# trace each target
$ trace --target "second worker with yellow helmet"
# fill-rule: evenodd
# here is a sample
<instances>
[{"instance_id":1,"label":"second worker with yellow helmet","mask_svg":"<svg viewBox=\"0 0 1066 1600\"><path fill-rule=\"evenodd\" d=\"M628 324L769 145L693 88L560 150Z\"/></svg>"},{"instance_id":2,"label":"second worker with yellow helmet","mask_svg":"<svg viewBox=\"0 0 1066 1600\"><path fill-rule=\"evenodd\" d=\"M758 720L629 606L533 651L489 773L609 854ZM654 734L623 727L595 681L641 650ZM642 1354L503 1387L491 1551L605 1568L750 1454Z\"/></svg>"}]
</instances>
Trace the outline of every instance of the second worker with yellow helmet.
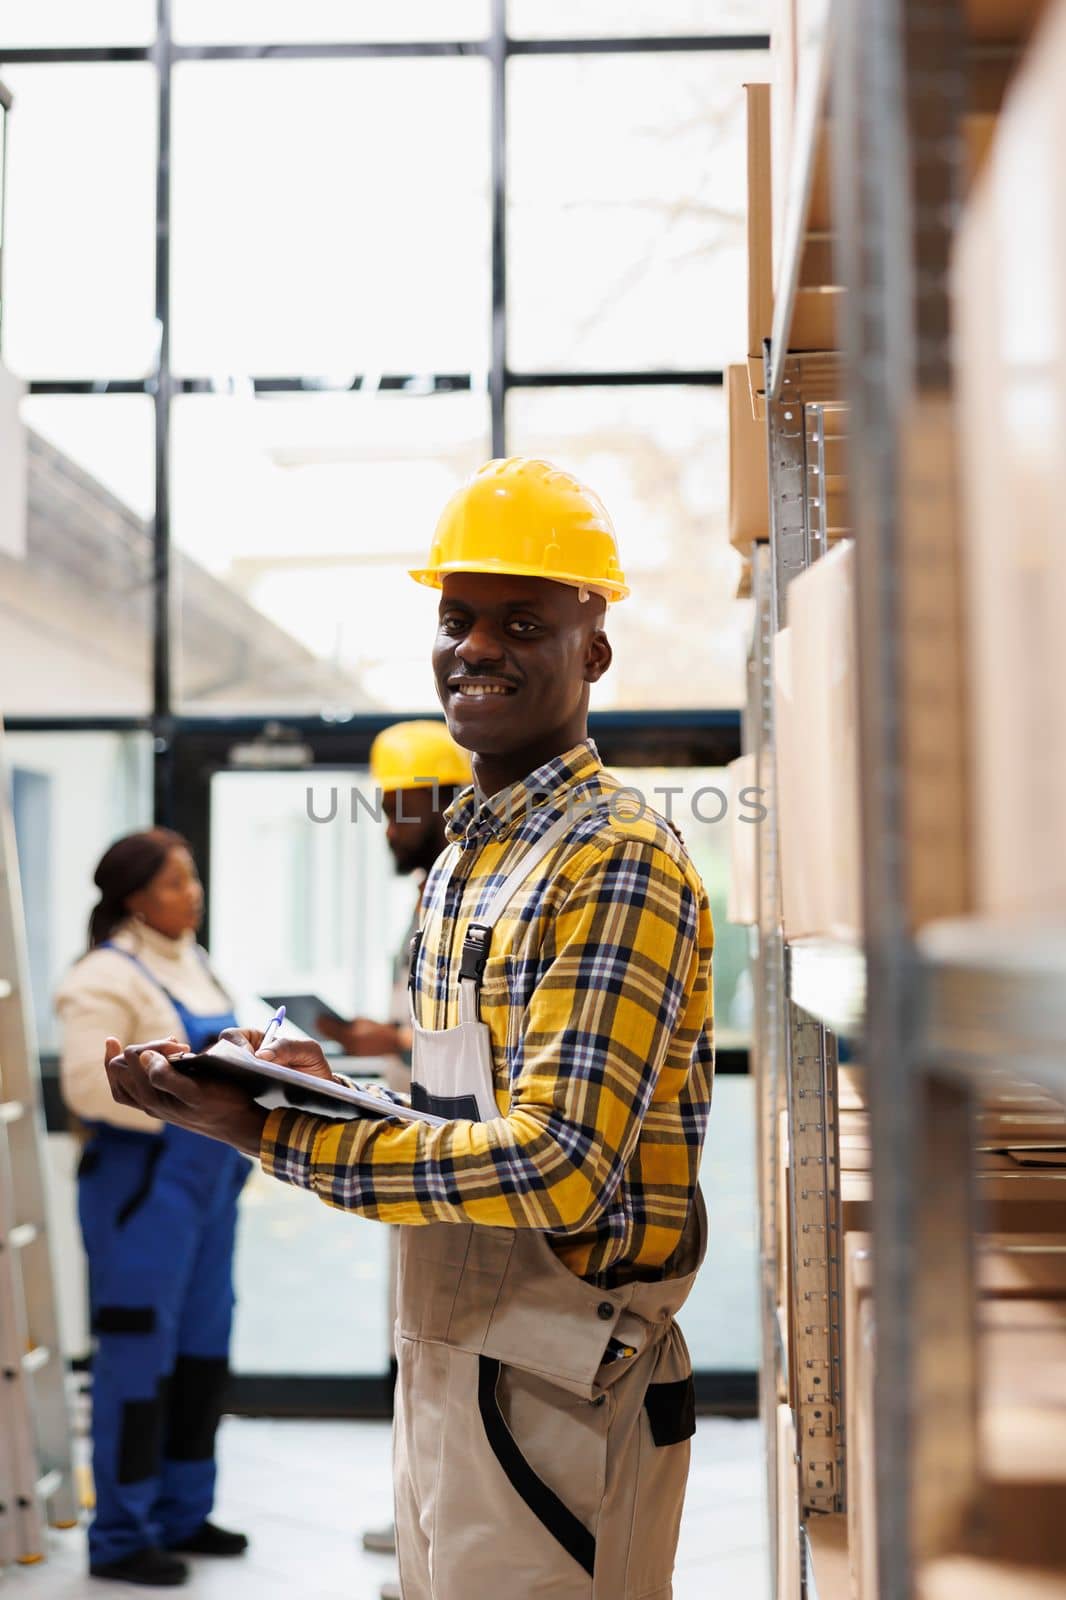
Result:
<instances>
[{"instance_id":1,"label":"second worker with yellow helmet","mask_svg":"<svg viewBox=\"0 0 1066 1600\"><path fill-rule=\"evenodd\" d=\"M395 961L392 1017L384 1023L360 1016L341 1024L325 1013L316 1020L320 1033L342 1045L348 1055L384 1057L388 1064L385 1074L389 1088L406 1093L410 1083L409 1058L411 1038L406 997L410 940L416 928L425 878L446 844L444 814L458 790L471 783L470 757L458 747L442 723L427 719L397 722L377 735L370 750L370 776L381 802L388 846L399 874L414 876L419 885L410 928Z\"/></svg>"}]
</instances>

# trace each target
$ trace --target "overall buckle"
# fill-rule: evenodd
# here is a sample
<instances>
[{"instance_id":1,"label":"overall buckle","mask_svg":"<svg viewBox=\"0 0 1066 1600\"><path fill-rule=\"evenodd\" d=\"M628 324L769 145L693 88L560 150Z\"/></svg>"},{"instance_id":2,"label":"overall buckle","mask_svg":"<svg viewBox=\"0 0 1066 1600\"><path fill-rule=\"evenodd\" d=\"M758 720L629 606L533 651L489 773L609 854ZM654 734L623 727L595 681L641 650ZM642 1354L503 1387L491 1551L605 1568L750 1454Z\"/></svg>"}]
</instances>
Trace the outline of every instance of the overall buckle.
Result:
<instances>
[{"instance_id":1,"label":"overall buckle","mask_svg":"<svg viewBox=\"0 0 1066 1600\"><path fill-rule=\"evenodd\" d=\"M466 932L462 949L459 977L463 980L472 981L480 987L487 961L492 939L492 926L485 924L471 923Z\"/></svg>"},{"instance_id":2,"label":"overall buckle","mask_svg":"<svg viewBox=\"0 0 1066 1600\"><path fill-rule=\"evenodd\" d=\"M420 928L414 932L409 945L409 965L407 986L413 997L416 991L416 968L424 931Z\"/></svg>"}]
</instances>

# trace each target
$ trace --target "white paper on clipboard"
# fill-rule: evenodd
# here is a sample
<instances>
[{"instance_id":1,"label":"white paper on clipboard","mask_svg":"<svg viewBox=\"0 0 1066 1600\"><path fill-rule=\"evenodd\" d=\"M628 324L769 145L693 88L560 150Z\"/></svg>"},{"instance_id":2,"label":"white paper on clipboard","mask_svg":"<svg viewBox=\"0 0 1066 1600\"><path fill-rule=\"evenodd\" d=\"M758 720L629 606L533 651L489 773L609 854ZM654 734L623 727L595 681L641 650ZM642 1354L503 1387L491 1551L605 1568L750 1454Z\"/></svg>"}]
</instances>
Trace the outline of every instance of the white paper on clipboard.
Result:
<instances>
[{"instance_id":1,"label":"white paper on clipboard","mask_svg":"<svg viewBox=\"0 0 1066 1600\"><path fill-rule=\"evenodd\" d=\"M448 1120L428 1112L417 1110L384 1094L346 1082L325 1080L259 1057L223 1039L202 1054L218 1062L220 1076L248 1087L257 1103L269 1109L294 1109L333 1120L347 1120L362 1116L384 1117L442 1126ZM173 1057L170 1063L181 1069L182 1057Z\"/></svg>"}]
</instances>

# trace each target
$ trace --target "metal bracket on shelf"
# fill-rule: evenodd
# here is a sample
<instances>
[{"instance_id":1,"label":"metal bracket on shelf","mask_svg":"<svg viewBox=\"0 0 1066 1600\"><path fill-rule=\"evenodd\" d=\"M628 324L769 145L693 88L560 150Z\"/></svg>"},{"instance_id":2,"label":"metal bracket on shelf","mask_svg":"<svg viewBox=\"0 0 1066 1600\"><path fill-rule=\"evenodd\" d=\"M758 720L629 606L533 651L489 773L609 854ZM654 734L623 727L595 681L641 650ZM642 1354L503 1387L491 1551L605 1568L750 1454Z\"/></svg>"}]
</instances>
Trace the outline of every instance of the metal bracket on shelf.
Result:
<instances>
[{"instance_id":1,"label":"metal bracket on shelf","mask_svg":"<svg viewBox=\"0 0 1066 1600\"><path fill-rule=\"evenodd\" d=\"M767 402L767 430L770 500L771 546L773 562L773 607L775 628L784 627L787 622L787 593L789 582L809 565L807 460L805 415L801 389L802 374L800 360L789 357L785 362L779 400Z\"/></svg>"},{"instance_id":2,"label":"metal bracket on shelf","mask_svg":"<svg viewBox=\"0 0 1066 1600\"><path fill-rule=\"evenodd\" d=\"M831 538L846 531L839 520L839 507L844 498L844 464L846 405L826 402L804 404L806 464L807 538L807 560L809 564L827 553Z\"/></svg>"},{"instance_id":3,"label":"metal bracket on shelf","mask_svg":"<svg viewBox=\"0 0 1066 1600\"><path fill-rule=\"evenodd\" d=\"M793 1309L796 1350L796 1397L801 1499L803 1511L840 1511L843 1507L843 1395L838 1135L835 1041L825 1028L789 1000L786 1056L791 1149L790 1173Z\"/></svg>"}]
</instances>

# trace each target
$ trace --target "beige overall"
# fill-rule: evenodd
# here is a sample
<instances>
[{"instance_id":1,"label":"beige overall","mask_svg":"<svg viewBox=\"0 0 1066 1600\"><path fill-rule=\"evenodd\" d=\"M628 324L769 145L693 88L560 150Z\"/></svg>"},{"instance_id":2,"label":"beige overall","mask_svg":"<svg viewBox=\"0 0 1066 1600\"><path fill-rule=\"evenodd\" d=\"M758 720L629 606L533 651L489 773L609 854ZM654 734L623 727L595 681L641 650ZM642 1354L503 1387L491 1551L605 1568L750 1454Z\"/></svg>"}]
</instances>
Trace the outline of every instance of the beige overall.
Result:
<instances>
[{"instance_id":1,"label":"beige overall","mask_svg":"<svg viewBox=\"0 0 1066 1600\"><path fill-rule=\"evenodd\" d=\"M399 1368L394 1436L397 1544L403 1600L668 1600L694 1425L691 1363L675 1316L688 1294L705 1249L706 1217L698 1194L668 1279L605 1290L575 1276L557 1257L544 1233L451 1223L402 1229L397 1337ZM530 849L467 938L460 982L460 1025L436 1033L413 1026L413 1100L453 1116L497 1117L489 1030L477 1017L478 986L492 927L518 888L560 840L573 818L564 818ZM482 938L480 962L466 959L472 939Z\"/></svg>"}]
</instances>

